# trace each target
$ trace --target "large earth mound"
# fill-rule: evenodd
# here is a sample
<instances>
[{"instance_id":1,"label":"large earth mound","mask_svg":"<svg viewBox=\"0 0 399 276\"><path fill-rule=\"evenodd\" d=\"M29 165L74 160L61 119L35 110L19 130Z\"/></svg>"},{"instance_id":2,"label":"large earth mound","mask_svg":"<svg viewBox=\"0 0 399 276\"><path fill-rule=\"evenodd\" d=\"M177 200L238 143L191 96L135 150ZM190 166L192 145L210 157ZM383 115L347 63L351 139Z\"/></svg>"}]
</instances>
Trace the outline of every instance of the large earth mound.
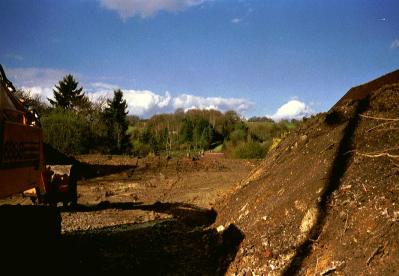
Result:
<instances>
[{"instance_id":1,"label":"large earth mound","mask_svg":"<svg viewBox=\"0 0 399 276\"><path fill-rule=\"evenodd\" d=\"M279 144L250 176L240 184L220 209L216 226L234 224L244 233L245 237L234 261L229 268L230 273L238 275L263 275L267 274L304 275L322 275L333 273L340 275L399 275L399 70L368 83L351 89L328 113L316 115L306 121Z\"/></svg>"}]
</instances>

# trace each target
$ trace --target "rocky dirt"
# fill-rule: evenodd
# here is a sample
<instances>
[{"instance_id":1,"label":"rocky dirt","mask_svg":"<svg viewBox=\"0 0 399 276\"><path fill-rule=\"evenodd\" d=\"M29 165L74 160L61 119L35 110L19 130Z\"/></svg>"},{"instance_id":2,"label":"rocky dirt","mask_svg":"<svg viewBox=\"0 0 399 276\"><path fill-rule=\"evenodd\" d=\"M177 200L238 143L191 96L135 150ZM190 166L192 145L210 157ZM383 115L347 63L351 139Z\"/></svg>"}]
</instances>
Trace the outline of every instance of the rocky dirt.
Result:
<instances>
[{"instance_id":1,"label":"rocky dirt","mask_svg":"<svg viewBox=\"0 0 399 276\"><path fill-rule=\"evenodd\" d=\"M219 215L215 225L236 225L244 234L245 238L238 251L235 259L228 270L228 274L239 275L379 275L399 275L399 70L389 75L390 85L385 85L380 79L352 90L328 113L314 116L306 121L269 154L259 167L254 171L220 207ZM362 92L363 97L353 97L353 90ZM393 78L398 84L392 84Z\"/></svg>"},{"instance_id":2,"label":"rocky dirt","mask_svg":"<svg viewBox=\"0 0 399 276\"><path fill-rule=\"evenodd\" d=\"M81 163L80 179L78 183L78 205L74 208L64 208L60 202L58 208L61 213L62 220L61 237L55 241L51 240L51 245L35 251L50 261L52 269L47 265L47 272L52 273L56 269L60 273L68 275L134 275L138 274L161 275L223 275L234 258L243 236L242 232L232 224L222 230L211 226L217 216L217 211L213 208L216 202L225 199L259 162L255 161L231 160L218 157L203 157L198 160L186 158L177 158L167 159L158 157L141 159L132 157L91 155L76 157ZM0 203L30 205L29 199L17 195L1 201ZM18 244L23 249L24 244Z\"/></svg>"}]
</instances>

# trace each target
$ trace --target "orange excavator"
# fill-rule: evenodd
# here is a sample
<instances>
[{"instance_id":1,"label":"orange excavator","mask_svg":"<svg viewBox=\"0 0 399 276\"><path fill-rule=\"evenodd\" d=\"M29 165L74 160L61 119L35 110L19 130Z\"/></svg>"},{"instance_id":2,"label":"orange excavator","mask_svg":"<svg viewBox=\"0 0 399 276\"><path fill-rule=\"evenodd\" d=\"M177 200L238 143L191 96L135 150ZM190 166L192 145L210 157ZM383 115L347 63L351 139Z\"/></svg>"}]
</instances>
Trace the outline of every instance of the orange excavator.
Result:
<instances>
[{"instance_id":1,"label":"orange excavator","mask_svg":"<svg viewBox=\"0 0 399 276\"><path fill-rule=\"evenodd\" d=\"M18 193L23 193L31 198L34 202L45 203L55 205L61 200L65 205L70 203L72 204L76 203L76 178L70 178L68 173L59 174L54 172L50 167L45 165L45 159L43 137L43 133L37 113L16 96L14 86L7 78L1 65L0 66L0 198L9 196Z\"/></svg>"}]
</instances>

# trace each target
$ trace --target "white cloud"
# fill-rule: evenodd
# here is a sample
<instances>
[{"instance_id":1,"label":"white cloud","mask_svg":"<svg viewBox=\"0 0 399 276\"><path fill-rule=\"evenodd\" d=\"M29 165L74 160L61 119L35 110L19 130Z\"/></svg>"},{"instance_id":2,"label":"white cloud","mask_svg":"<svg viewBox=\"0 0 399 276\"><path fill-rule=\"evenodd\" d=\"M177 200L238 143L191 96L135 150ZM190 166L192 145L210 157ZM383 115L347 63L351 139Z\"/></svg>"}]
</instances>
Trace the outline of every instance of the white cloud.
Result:
<instances>
[{"instance_id":1,"label":"white cloud","mask_svg":"<svg viewBox=\"0 0 399 276\"><path fill-rule=\"evenodd\" d=\"M241 22L243 20L240 18L234 18L231 20L231 24L232 23L236 24Z\"/></svg>"},{"instance_id":2,"label":"white cloud","mask_svg":"<svg viewBox=\"0 0 399 276\"><path fill-rule=\"evenodd\" d=\"M399 39L395 39L391 44L391 48L394 49L399 48Z\"/></svg>"},{"instance_id":3,"label":"white cloud","mask_svg":"<svg viewBox=\"0 0 399 276\"><path fill-rule=\"evenodd\" d=\"M39 68L34 67L30 68L19 68L9 69L5 68L6 74L8 78L18 86L31 87L53 87L60 80L66 75L70 73L64 70L55 69L49 68ZM75 77L79 77L80 74L72 73Z\"/></svg>"},{"instance_id":4,"label":"white cloud","mask_svg":"<svg viewBox=\"0 0 399 276\"><path fill-rule=\"evenodd\" d=\"M137 15L141 16L143 18L151 16L161 11L174 12L183 10L187 8L199 5L205 2L211 0L100 0L101 6L107 9L109 9L117 12L123 20L125 20L130 17L133 17Z\"/></svg>"},{"instance_id":5,"label":"white cloud","mask_svg":"<svg viewBox=\"0 0 399 276\"><path fill-rule=\"evenodd\" d=\"M113 91L120 88L123 92L128 105L128 109L129 113L146 118L158 113L173 112L179 108L186 110L197 108L202 109L216 109L221 111L234 110L240 113L244 112L255 104L246 99L234 98L210 97L202 97L189 94L181 94L174 97L167 91L162 95L146 90L125 89L117 85L101 82L94 82L87 84L83 83L84 90L91 100L97 100L103 98L113 98ZM14 82L14 86L29 91L33 95L39 95L44 100L47 98L52 98L54 85L65 76L69 72L63 70L44 68L17 68L6 70L7 75L10 80ZM80 74L72 73L78 81L83 78Z\"/></svg>"},{"instance_id":6,"label":"white cloud","mask_svg":"<svg viewBox=\"0 0 399 276\"><path fill-rule=\"evenodd\" d=\"M124 90L122 89L125 99L128 105L128 110L130 114L138 115L142 117L148 117L154 114L165 112L170 112L171 102L172 97L169 92L165 92L165 95L159 95L148 90ZM104 98L111 99L113 96L113 89L108 91L98 91L92 92L88 94L91 99L95 100L99 98Z\"/></svg>"},{"instance_id":7,"label":"white cloud","mask_svg":"<svg viewBox=\"0 0 399 276\"><path fill-rule=\"evenodd\" d=\"M313 111L310 107L310 106L303 102L299 100L295 99L293 99L284 104L280 107L278 109L274 114L270 116L273 120L278 121L285 119L301 119L304 117L308 116L313 113Z\"/></svg>"},{"instance_id":8,"label":"white cloud","mask_svg":"<svg viewBox=\"0 0 399 276\"><path fill-rule=\"evenodd\" d=\"M93 84L92 82L90 86L93 88L94 91L105 91L118 89L119 87L116 85L100 82L94 82Z\"/></svg>"},{"instance_id":9,"label":"white cloud","mask_svg":"<svg viewBox=\"0 0 399 276\"><path fill-rule=\"evenodd\" d=\"M199 109L216 109L222 111L233 110L237 111L241 113L247 110L254 105L253 103L246 99L234 98L210 97L202 97L186 94L182 94L173 99L173 105L174 109L182 108L186 110L198 108Z\"/></svg>"},{"instance_id":10,"label":"white cloud","mask_svg":"<svg viewBox=\"0 0 399 276\"><path fill-rule=\"evenodd\" d=\"M21 89L30 93L31 96L39 96L42 100L47 102L47 98L53 98L53 88L51 87L42 87L38 86L28 87L22 86Z\"/></svg>"},{"instance_id":11,"label":"white cloud","mask_svg":"<svg viewBox=\"0 0 399 276\"><path fill-rule=\"evenodd\" d=\"M180 107L186 111L194 108L205 109L216 109L221 111L234 110L240 113L245 111L252 107L253 103L245 99L213 97L203 97L187 94L183 94L173 97L167 90L164 95L160 95L148 90L132 90L122 89L125 98L128 104L129 113L142 117L147 118L155 114L173 112ZM112 98L113 94L112 90L106 91L103 90L89 93L89 97L94 100L101 98Z\"/></svg>"}]
</instances>

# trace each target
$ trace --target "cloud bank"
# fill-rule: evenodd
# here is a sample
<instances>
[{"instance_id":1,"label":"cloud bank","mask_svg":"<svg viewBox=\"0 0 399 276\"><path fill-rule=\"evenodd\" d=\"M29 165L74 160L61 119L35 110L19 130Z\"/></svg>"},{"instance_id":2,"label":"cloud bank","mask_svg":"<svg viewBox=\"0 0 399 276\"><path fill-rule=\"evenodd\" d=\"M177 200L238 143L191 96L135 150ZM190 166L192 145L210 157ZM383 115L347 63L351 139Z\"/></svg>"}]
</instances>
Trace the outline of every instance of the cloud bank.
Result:
<instances>
[{"instance_id":1,"label":"cloud bank","mask_svg":"<svg viewBox=\"0 0 399 276\"><path fill-rule=\"evenodd\" d=\"M168 113L173 112L177 109L182 109L186 111L192 109L215 109L223 112L229 110L234 110L240 113L244 112L254 105L248 99L236 98L210 97L204 97L187 94L181 94L177 96L173 96L170 92L166 91L163 96L148 90L142 90L122 89L124 96L128 105L129 114L137 115L144 118L148 118L155 114ZM89 97L93 100L101 98L105 98L109 99L113 97L113 90L105 90L101 91L89 92Z\"/></svg>"},{"instance_id":2,"label":"cloud bank","mask_svg":"<svg viewBox=\"0 0 399 276\"><path fill-rule=\"evenodd\" d=\"M91 100L95 101L101 99L111 99L113 96L113 91L117 89L121 89L127 102L129 114L137 115L144 118L148 118L155 114L175 112L174 111L180 108L186 111L190 109L214 109L222 111L233 110L242 113L248 110L254 105L251 101L241 98L207 97L198 96L190 94L180 94L174 97L168 90L162 95L149 90L142 90L128 89L111 84L102 82L93 82L89 83L81 82L82 75L72 72L79 84L83 86L86 94ZM10 80L14 82L15 86L29 92L34 96L39 95L44 101L48 98L53 98L53 88L64 76L71 72L56 69L42 68L15 68L13 69L7 69L7 75Z\"/></svg>"},{"instance_id":3,"label":"cloud bank","mask_svg":"<svg viewBox=\"0 0 399 276\"><path fill-rule=\"evenodd\" d=\"M15 68L6 70L8 78L14 82L15 86L31 93L34 96L39 95L44 101L48 98L53 98L53 91L54 85L68 73L72 73L83 87L86 94L91 100L110 99L113 97L113 91L117 89L121 89L127 102L129 114L136 115L144 118L148 118L155 114L168 113L174 112L177 109L182 109L186 111L192 109L214 109L224 112L230 110L234 110L241 114L250 110L255 104L248 99L242 98L208 97L199 96L186 93L179 94L175 96L171 93L167 91L161 94L148 90L142 90L128 89L112 84L101 82L80 82L85 77L75 72L70 72L63 70L47 68ZM311 107L307 104L297 99L293 99L281 105L273 115L266 115L276 121L287 119L301 119L314 113Z\"/></svg>"},{"instance_id":4,"label":"cloud bank","mask_svg":"<svg viewBox=\"0 0 399 276\"><path fill-rule=\"evenodd\" d=\"M76 77L74 78L79 78L79 74L68 72L64 70L49 68L42 68L32 67L30 68L23 68L5 69L8 78L15 82L20 86L29 87L37 86L38 87L50 87L57 83L66 75L70 73Z\"/></svg>"},{"instance_id":5,"label":"cloud bank","mask_svg":"<svg viewBox=\"0 0 399 276\"><path fill-rule=\"evenodd\" d=\"M29 68L20 68L6 69L7 78L14 82L15 86L31 93L32 97L38 95L44 100L48 97L54 96L52 90L55 84L65 76L71 72L64 70L49 68L41 68L31 67ZM77 79L81 76L76 73L72 73Z\"/></svg>"},{"instance_id":6,"label":"cloud bank","mask_svg":"<svg viewBox=\"0 0 399 276\"><path fill-rule=\"evenodd\" d=\"M209 0L100 0L101 6L112 11L116 11L123 20L125 20L131 17L138 15L144 18L152 16L161 11L171 12L175 12L183 10L190 7L197 6Z\"/></svg>"},{"instance_id":7,"label":"cloud bank","mask_svg":"<svg viewBox=\"0 0 399 276\"><path fill-rule=\"evenodd\" d=\"M289 120L294 119L298 119L298 120L308 116L314 113L310 106L303 102L299 100L295 99L293 99L284 104L280 107L278 109L273 115L269 116L270 117L274 120L276 121L280 121L285 119Z\"/></svg>"}]
</instances>

